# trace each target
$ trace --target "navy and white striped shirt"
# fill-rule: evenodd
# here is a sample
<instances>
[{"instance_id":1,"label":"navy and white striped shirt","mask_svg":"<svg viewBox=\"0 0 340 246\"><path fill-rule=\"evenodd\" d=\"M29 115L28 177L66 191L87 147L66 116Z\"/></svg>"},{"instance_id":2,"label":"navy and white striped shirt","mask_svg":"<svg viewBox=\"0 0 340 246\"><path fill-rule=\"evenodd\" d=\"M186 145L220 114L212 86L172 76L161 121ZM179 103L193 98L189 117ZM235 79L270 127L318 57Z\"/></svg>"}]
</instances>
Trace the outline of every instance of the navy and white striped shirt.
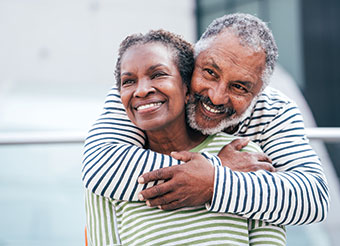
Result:
<instances>
[{"instance_id":1,"label":"navy and white striped shirt","mask_svg":"<svg viewBox=\"0 0 340 246\"><path fill-rule=\"evenodd\" d=\"M251 114L240 126L234 135L249 138L260 146L263 151L271 158L275 167L279 171L271 173L263 170L254 172L237 172L225 167L215 167L215 184L212 202L207 207L210 211L232 213L251 218L263 220L276 224L288 225L307 224L321 221L326 218L329 205L329 192L327 183L318 157L312 149L306 136L302 117L296 105L289 99L277 90L267 87L260 96ZM85 142L82 173L85 187L99 195L121 200L137 201L138 192L155 184L142 185L138 184L137 179L141 174L164 167L181 164L177 160L165 155L148 150L142 148L145 141L145 134L130 122L121 103L119 93L116 88L112 88L105 103L104 112L92 127ZM211 161L218 161L216 157L208 156ZM130 182L124 182L127 176Z\"/></svg>"}]
</instances>

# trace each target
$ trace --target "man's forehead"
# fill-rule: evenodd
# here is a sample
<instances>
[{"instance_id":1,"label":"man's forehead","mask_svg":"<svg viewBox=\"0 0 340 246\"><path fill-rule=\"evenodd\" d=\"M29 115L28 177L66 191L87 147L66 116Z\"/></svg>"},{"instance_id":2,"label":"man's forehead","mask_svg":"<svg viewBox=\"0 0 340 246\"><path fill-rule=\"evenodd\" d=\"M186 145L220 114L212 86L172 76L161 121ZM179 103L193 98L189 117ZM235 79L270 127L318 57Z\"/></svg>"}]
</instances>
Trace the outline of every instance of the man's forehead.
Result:
<instances>
[{"instance_id":1,"label":"man's forehead","mask_svg":"<svg viewBox=\"0 0 340 246\"><path fill-rule=\"evenodd\" d=\"M230 61L234 64L242 63L248 66L254 66L262 68L265 66L265 61L266 55L263 49L258 50L254 50L254 47L245 46L241 44L238 37L234 35L228 35L228 34L212 40L209 44L205 50L201 51L197 58L198 61L206 63L210 63L211 65L226 62L226 60Z\"/></svg>"},{"instance_id":2,"label":"man's forehead","mask_svg":"<svg viewBox=\"0 0 340 246\"><path fill-rule=\"evenodd\" d=\"M238 36L234 31L230 29L226 29L220 33L215 36L207 45L207 49L219 49L232 50L236 48L241 48L242 53L251 53L264 52L259 45L254 46L249 43L241 37Z\"/></svg>"},{"instance_id":3,"label":"man's forehead","mask_svg":"<svg viewBox=\"0 0 340 246\"><path fill-rule=\"evenodd\" d=\"M221 77L225 75L230 76L229 79L234 79L256 83L262 81L261 77L265 67L265 59L266 55L264 50L256 51L251 47L242 45L239 38L233 32L225 32L218 35L215 39L210 41L208 47L199 54L196 61L196 65L200 67L203 66L213 66L220 74Z\"/></svg>"}]
</instances>

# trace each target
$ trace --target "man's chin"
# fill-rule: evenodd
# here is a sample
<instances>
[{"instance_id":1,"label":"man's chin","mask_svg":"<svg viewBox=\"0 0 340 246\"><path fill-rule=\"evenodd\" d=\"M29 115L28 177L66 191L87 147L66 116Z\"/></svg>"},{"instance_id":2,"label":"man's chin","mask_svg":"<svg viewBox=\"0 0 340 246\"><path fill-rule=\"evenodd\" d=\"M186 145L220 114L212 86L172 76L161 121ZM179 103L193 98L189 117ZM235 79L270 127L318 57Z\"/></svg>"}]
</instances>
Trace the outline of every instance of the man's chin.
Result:
<instances>
[{"instance_id":1,"label":"man's chin","mask_svg":"<svg viewBox=\"0 0 340 246\"><path fill-rule=\"evenodd\" d=\"M206 115L201 111L199 106L197 106L197 102L190 102L186 105L188 124L189 122L190 127L201 132L202 134L206 135L210 135L215 134L221 132L230 127L234 127L251 115L252 110L257 100L256 96L244 113L240 115L236 115L235 113L230 116L226 115L225 117L217 118L212 118Z\"/></svg>"},{"instance_id":2,"label":"man's chin","mask_svg":"<svg viewBox=\"0 0 340 246\"><path fill-rule=\"evenodd\" d=\"M210 135L218 133L223 131L227 128L231 126L237 125L239 122L229 119L223 119L217 123L215 122L210 122L210 124L207 124L203 122L197 121L196 122L197 127L201 129L199 130L205 135Z\"/></svg>"},{"instance_id":3,"label":"man's chin","mask_svg":"<svg viewBox=\"0 0 340 246\"><path fill-rule=\"evenodd\" d=\"M195 129L199 131L204 135L212 135L223 131L225 127L220 125L220 124L213 126L210 124L206 124L200 125L195 122L191 122L190 125L193 129Z\"/></svg>"},{"instance_id":4,"label":"man's chin","mask_svg":"<svg viewBox=\"0 0 340 246\"><path fill-rule=\"evenodd\" d=\"M190 127L201 132L202 134L206 135L210 135L218 133L229 127L233 120L225 118L217 120L218 119L212 119L206 116L199 115L197 112L188 114L188 119Z\"/></svg>"},{"instance_id":5,"label":"man's chin","mask_svg":"<svg viewBox=\"0 0 340 246\"><path fill-rule=\"evenodd\" d=\"M202 112L198 112L197 108L193 105L187 105L187 112L188 122L191 128L192 128L201 132L202 134L207 135L212 135L221 132L230 127L233 127L237 125L245 119L248 114L249 116L250 110L246 112L240 116L236 116L235 114L229 117L227 117L220 119L214 119L210 118L207 116L202 114Z\"/></svg>"}]
</instances>

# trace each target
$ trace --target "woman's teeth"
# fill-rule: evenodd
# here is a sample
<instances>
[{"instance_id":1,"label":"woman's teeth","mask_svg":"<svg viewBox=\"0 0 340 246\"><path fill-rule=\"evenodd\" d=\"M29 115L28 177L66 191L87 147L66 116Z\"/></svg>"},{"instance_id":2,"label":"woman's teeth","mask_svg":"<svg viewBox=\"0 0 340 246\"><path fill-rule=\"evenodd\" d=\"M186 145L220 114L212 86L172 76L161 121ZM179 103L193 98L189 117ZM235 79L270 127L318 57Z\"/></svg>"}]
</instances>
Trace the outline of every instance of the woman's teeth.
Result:
<instances>
[{"instance_id":1,"label":"woman's teeth","mask_svg":"<svg viewBox=\"0 0 340 246\"><path fill-rule=\"evenodd\" d=\"M139 106L135 109L137 109L137 111L147 109L152 107L156 107L161 105L162 103L160 102L156 102L158 103L152 103Z\"/></svg>"}]
</instances>

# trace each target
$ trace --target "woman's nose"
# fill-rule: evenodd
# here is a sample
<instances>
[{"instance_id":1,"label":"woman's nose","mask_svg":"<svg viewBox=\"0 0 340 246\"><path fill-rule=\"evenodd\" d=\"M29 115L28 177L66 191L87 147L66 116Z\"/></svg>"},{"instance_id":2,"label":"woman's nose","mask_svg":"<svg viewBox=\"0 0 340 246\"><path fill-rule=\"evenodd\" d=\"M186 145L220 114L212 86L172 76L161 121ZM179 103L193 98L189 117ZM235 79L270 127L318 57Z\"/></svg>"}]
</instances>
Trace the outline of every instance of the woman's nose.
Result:
<instances>
[{"instance_id":1,"label":"woman's nose","mask_svg":"<svg viewBox=\"0 0 340 246\"><path fill-rule=\"evenodd\" d=\"M137 84L136 91L135 89L134 96L136 97L140 97L140 98L148 96L150 93L154 93L155 92L155 88L152 86L151 81L149 81L145 79L141 80L139 80Z\"/></svg>"}]
</instances>

